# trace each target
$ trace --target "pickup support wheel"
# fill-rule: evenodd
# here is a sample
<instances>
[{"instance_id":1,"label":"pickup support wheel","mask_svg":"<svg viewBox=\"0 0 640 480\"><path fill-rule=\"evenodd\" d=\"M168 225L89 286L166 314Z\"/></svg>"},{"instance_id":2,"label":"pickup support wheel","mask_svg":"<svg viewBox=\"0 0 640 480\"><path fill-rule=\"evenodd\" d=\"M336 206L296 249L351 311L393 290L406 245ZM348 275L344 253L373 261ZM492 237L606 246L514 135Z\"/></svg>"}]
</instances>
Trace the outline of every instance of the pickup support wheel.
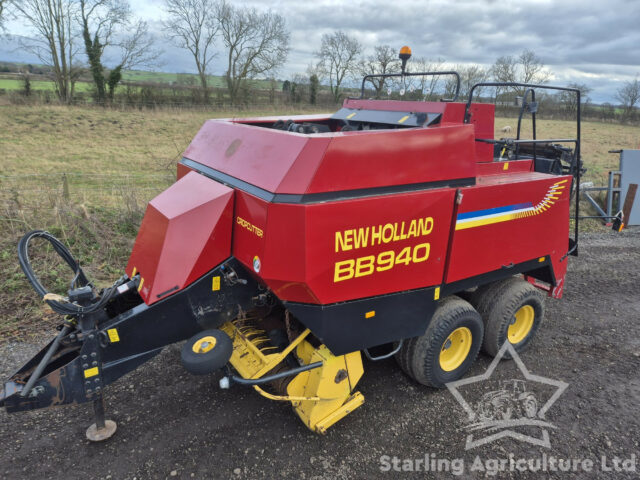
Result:
<instances>
[{"instance_id":1,"label":"pickup support wheel","mask_svg":"<svg viewBox=\"0 0 640 480\"><path fill-rule=\"evenodd\" d=\"M433 316L425 333L421 336L410 339L404 342L403 346L396 356L397 360L404 372L419 383L437 388L443 388L446 383L460 379L468 370L477 356L482 344L483 332L483 324L480 316L468 302L456 296L451 296L441 302Z\"/></svg>"},{"instance_id":2,"label":"pickup support wheel","mask_svg":"<svg viewBox=\"0 0 640 480\"><path fill-rule=\"evenodd\" d=\"M485 334L483 342L483 352L495 357L505 341L509 341L517 352L525 350L531 343L544 318L544 297L541 291L523 279L515 277L480 288L470 296L470 300L482 317L485 325ZM503 358L511 358L510 353L506 352Z\"/></svg>"},{"instance_id":3,"label":"pickup support wheel","mask_svg":"<svg viewBox=\"0 0 640 480\"><path fill-rule=\"evenodd\" d=\"M181 360L183 365L187 371L195 375L203 375L211 373L223 367L229 360L233 351L233 345L232 341L226 333L217 329L212 329L200 332L187 341L183 346L181 350Z\"/></svg>"}]
</instances>

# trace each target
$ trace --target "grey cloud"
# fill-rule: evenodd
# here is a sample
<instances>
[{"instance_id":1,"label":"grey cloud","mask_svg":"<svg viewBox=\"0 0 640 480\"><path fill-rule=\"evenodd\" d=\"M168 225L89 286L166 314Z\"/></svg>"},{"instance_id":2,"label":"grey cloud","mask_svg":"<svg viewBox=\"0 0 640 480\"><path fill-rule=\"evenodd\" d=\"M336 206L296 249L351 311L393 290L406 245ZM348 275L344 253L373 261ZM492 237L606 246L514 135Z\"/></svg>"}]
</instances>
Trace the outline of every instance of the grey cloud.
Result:
<instances>
[{"instance_id":1,"label":"grey cloud","mask_svg":"<svg viewBox=\"0 0 640 480\"><path fill-rule=\"evenodd\" d=\"M640 16L640 0L612 0L588 3L580 0L405 0L398 2L377 0L359 1L327 0L234 0L234 4L251 6L261 9L270 8L286 17L291 31L291 50L288 61L279 74L282 79L305 70L308 64L314 61L313 52L318 49L322 34L340 29L358 38L369 52L378 44L388 44L394 46L411 45L415 56L444 59L449 63L478 63L489 67L498 56L519 54L524 48L533 49L561 82L577 81L592 86L594 101L613 101L615 90L624 81L640 73L640 31L637 27ZM162 11L157 0L132 0L132 8L142 15L161 36L160 22ZM167 44L165 48L165 69L173 71L194 71L189 55ZM213 73L224 73L221 59L214 62Z\"/></svg>"}]
</instances>

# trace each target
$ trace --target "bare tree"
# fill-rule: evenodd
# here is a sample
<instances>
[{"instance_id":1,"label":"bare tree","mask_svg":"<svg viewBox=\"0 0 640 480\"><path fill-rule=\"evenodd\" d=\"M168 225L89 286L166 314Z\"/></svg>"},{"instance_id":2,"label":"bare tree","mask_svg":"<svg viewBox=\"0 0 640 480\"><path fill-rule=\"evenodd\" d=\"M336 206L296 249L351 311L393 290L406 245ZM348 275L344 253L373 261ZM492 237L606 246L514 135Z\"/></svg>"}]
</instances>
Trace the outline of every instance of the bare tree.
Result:
<instances>
[{"instance_id":1,"label":"bare tree","mask_svg":"<svg viewBox=\"0 0 640 480\"><path fill-rule=\"evenodd\" d=\"M225 78L232 103L237 103L243 92L247 93L248 81L275 71L285 62L289 49L289 35L284 17L271 11L265 12L258 12L255 8L237 8L223 1L218 8L218 19L223 43L226 49L227 63Z\"/></svg>"},{"instance_id":2,"label":"bare tree","mask_svg":"<svg viewBox=\"0 0 640 480\"><path fill-rule=\"evenodd\" d=\"M391 73L396 70L399 64L398 55L395 49L388 45L379 45L374 48L374 53L361 61L359 65L360 72L363 76L385 74ZM375 93L375 98L380 98L384 90L385 84L387 79L383 78L372 78L367 80L373 85Z\"/></svg>"},{"instance_id":3,"label":"bare tree","mask_svg":"<svg viewBox=\"0 0 640 480\"><path fill-rule=\"evenodd\" d=\"M469 95L471 89L475 84L485 82L489 77L489 72L480 65L473 64L471 65L457 65L452 69L459 73L460 77L460 88L459 95L463 98ZM447 98L453 98L456 92L457 80L454 76L448 76L445 85L445 94ZM475 95L481 95L484 89L481 87L477 87L474 92Z\"/></svg>"},{"instance_id":4,"label":"bare tree","mask_svg":"<svg viewBox=\"0 0 640 480\"><path fill-rule=\"evenodd\" d=\"M439 86L446 82L443 76L434 75L428 76L420 76L410 77L409 84L413 88L425 99L434 99L438 96L437 93ZM410 65L411 71L416 72L435 72L445 70L444 65L444 60L440 58L433 60L421 57L411 60Z\"/></svg>"},{"instance_id":5,"label":"bare tree","mask_svg":"<svg viewBox=\"0 0 640 480\"><path fill-rule=\"evenodd\" d=\"M542 84L547 83L551 75L550 73L543 63L540 57L539 57L531 50L525 48L518 57L518 63L521 69L521 76L519 81L522 83L529 83Z\"/></svg>"},{"instance_id":6,"label":"bare tree","mask_svg":"<svg viewBox=\"0 0 640 480\"><path fill-rule=\"evenodd\" d=\"M331 34L324 34L322 37L320 50L314 54L319 60L318 66L324 73L329 78L330 88L336 103L340 101L340 88L345 79L353 75L357 70L359 57L362 51L362 48L358 40L348 35L342 31L337 31Z\"/></svg>"},{"instance_id":7,"label":"bare tree","mask_svg":"<svg viewBox=\"0 0 640 480\"><path fill-rule=\"evenodd\" d=\"M558 94L558 99L566 111L570 115L575 115L577 112L577 96L574 92L566 91L560 91ZM575 83L569 83L567 87L580 90L581 96L581 105L585 105L590 101L588 96L592 89L585 84Z\"/></svg>"},{"instance_id":8,"label":"bare tree","mask_svg":"<svg viewBox=\"0 0 640 480\"><path fill-rule=\"evenodd\" d=\"M541 59L531 50L525 48L517 57L511 56L503 56L498 58L491 69L491 73L495 82L516 83L526 83L543 84L547 82L551 75L550 71L546 68ZM524 89L519 87L511 87L507 90L515 92L520 95L524 94ZM499 94L499 88L496 92L496 98Z\"/></svg>"},{"instance_id":9,"label":"bare tree","mask_svg":"<svg viewBox=\"0 0 640 480\"><path fill-rule=\"evenodd\" d=\"M74 0L16 0L11 2L19 15L23 18L33 31L32 37L24 40L23 47L35 55L46 65L51 67L57 95L61 102L70 103L73 97L75 82L79 72L74 63L77 51L74 42L77 33L75 29L75 20L77 12L77 6Z\"/></svg>"},{"instance_id":10,"label":"bare tree","mask_svg":"<svg viewBox=\"0 0 640 480\"><path fill-rule=\"evenodd\" d=\"M219 8L216 0L165 0L165 10L169 18L164 24L166 34L178 47L186 49L193 55L206 102L208 98L207 73L211 62L215 56L214 45L215 39L219 31L219 26L217 15Z\"/></svg>"},{"instance_id":11,"label":"bare tree","mask_svg":"<svg viewBox=\"0 0 640 480\"><path fill-rule=\"evenodd\" d=\"M4 28L5 11L5 7L7 3L7 0L0 0L0 32L2 32Z\"/></svg>"},{"instance_id":12,"label":"bare tree","mask_svg":"<svg viewBox=\"0 0 640 480\"><path fill-rule=\"evenodd\" d=\"M291 103L300 103L304 100L308 99L309 95L309 89L310 85L309 78L305 74L297 73L292 76L290 83L289 96Z\"/></svg>"},{"instance_id":13,"label":"bare tree","mask_svg":"<svg viewBox=\"0 0 640 480\"><path fill-rule=\"evenodd\" d=\"M140 20L132 22L132 14L128 0L79 0L80 6L79 20L91 73L96 89L96 100L101 104L105 102L108 88L109 99L113 100L115 89L122 77L122 70L139 66L153 66L159 56L159 52L153 48L153 38L149 35L147 23ZM106 78L103 56L106 47L116 47L120 52L120 57Z\"/></svg>"},{"instance_id":14,"label":"bare tree","mask_svg":"<svg viewBox=\"0 0 640 480\"><path fill-rule=\"evenodd\" d=\"M625 118L629 118L633 116L636 106L640 100L640 84L638 76L634 79L627 82L620 88L616 91L616 98L621 104L623 108L623 113Z\"/></svg>"},{"instance_id":15,"label":"bare tree","mask_svg":"<svg viewBox=\"0 0 640 480\"><path fill-rule=\"evenodd\" d=\"M512 56L500 56L491 68L491 73L495 82L506 83L510 83L517 82L518 68L516 59ZM502 88L499 87L495 89L495 96L494 101L496 101L502 92Z\"/></svg>"}]
</instances>

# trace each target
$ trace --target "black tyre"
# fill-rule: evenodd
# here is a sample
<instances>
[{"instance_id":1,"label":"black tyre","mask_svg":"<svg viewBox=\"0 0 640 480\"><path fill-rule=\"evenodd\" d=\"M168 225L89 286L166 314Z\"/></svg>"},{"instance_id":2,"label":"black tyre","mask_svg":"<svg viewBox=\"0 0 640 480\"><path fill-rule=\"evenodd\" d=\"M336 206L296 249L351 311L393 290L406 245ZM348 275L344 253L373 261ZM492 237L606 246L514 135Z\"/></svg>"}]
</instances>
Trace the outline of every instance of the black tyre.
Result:
<instances>
[{"instance_id":1,"label":"black tyre","mask_svg":"<svg viewBox=\"0 0 640 480\"><path fill-rule=\"evenodd\" d=\"M544 297L541 291L523 279L514 277L479 289L472 300L477 310L482 317L485 324L485 333L483 343L483 352L495 357L505 342L509 341L517 352L525 350L531 343L544 318ZM510 352L505 352L504 358L511 358Z\"/></svg>"},{"instance_id":2,"label":"black tyre","mask_svg":"<svg viewBox=\"0 0 640 480\"><path fill-rule=\"evenodd\" d=\"M452 296L443 300L436 310L424 335L405 341L400 351L397 355L397 361L405 372L419 383L437 388L443 388L446 383L460 379L468 370L477 356L482 344L483 332L483 324L480 316L468 302L456 296Z\"/></svg>"},{"instance_id":3,"label":"black tyre","mask_svg":"<svg viewBox=\"0 0 640 480\"><path fill-rule=\"evenodd\" d=\"M233 349L233 344L228 335L221 331L216 329L201 332L195 335L184 344L181 351L181 361L186 370L195 375L202 375L210 373L223 367L230 359Z\"/></svg>"}]
</instances>

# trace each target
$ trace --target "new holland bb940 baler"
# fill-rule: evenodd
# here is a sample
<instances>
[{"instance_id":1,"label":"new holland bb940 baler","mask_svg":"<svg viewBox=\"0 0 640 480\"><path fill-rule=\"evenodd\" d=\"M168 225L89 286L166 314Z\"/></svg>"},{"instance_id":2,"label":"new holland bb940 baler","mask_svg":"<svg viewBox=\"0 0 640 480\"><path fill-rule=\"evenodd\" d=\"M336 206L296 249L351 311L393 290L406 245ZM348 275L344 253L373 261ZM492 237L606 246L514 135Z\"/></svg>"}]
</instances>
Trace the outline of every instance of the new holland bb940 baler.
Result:
<instances>
[{"instance_id":1,"label":"new holland bb940 baler","mask_svg":"<svg viewBox=\"0 0 640 480\"><path fill-rule=\"evenodd\" d=\"M66 248L44 231L29 232L19 244L19 257L27 277L52 308L63 315L59 335L6 382L0 401L8 413L92 401L97 419L86 433L91 440L107 439L115 430L115 424L104 417L103 388L159 353L165 345L185 340L181 359L188 371L201 375L225 368L220 384L224 389L234 384L249 385L266 398L288 402L311 430L322 433L365 401L355 387L363 373L362 352L373 361L395 355L402 369L419 383L438 388L464 375L481 349L494 356L506 341L518 351L529 345L542 320L544 294L560 299L569 255L577 253L577 232L569 239L570 201L579 185L579 119L576 139L520 140L520 122L517 138L494 140L494 104L472 103L473 89L467 102L364 100L366 77L361 98L345 100L342 108L333 115L207 120L179 161L177 181L149 203L124 276L110 288L95 290ZM28 259L28 242L37 236L50 240L76 274L67 298L49 294L34 275ZM524 91L521 113L532 114L535 125L535 89L556 87L509 84ZM403 81L411 75L403 70L394 80Z\"/></svg>"}]
</instances>

